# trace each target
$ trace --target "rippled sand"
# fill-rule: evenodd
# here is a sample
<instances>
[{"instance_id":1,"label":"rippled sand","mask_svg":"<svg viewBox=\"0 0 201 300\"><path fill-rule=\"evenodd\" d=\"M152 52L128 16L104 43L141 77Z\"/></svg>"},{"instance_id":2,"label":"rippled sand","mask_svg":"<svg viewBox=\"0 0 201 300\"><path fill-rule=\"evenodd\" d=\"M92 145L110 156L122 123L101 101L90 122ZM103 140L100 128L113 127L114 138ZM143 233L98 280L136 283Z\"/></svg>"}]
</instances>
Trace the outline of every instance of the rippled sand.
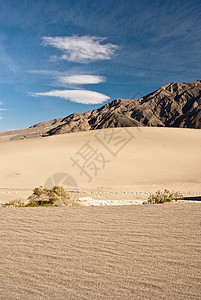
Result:
<instances>
[{"instance_id":1,"label":"rippled sand","mask_svg":"<svg viewBox=\"0 0 201 300\"><path fill-rule=\"evenodd\" d=\"M201 203L181 203L177 204L101 207L31 208L0 208L0 229L1 241L0 254L1 258L0 273L0 299L21 299L19 300L36 299L166 299L200 299L201 266L200 260L201 241L200 237L201 223Z\"/></svg>"}]
</instances>

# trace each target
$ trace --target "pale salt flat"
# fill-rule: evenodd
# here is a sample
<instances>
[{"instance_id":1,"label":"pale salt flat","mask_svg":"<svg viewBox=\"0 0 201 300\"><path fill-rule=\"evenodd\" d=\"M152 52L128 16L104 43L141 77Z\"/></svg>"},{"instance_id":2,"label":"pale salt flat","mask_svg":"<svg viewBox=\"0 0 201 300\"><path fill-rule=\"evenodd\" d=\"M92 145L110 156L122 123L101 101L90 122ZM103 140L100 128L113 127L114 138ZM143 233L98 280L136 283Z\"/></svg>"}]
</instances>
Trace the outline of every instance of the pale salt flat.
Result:
<instances>
[{"instance_id":1,"label":"pale salt flat","mask_svg":"<svg viewBox=\"0 0 201 300\"><path fill-rule=\"evenodd\" d=\"M78 201L84 205L87 206L110 206L127 205L142 205L144 201L142 200L104 200L94 199L90 197L85 197L83 198L78 198Z\"/></svg>"}]
</instances>

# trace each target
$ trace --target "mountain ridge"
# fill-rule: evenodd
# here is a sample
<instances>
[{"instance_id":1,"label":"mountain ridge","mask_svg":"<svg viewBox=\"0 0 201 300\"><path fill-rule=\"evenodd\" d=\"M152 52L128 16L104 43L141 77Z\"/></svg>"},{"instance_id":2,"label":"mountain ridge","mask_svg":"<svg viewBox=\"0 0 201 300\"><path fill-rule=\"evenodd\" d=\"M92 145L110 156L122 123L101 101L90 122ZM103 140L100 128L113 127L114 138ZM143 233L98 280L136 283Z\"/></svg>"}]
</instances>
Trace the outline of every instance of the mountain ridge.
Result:
<instances>
[{"instance_id":1,"label":"mountain ridge","mask_svg":"<svg viewBox=\"0 0 201 300\"><path fill-rule=\"evenodd\" d=\"M83 113L73 113L66 117L54 119L46 122L40 122L26 129L8 132L10 139L18 139L29 138L39 136L48 136L58 134L107 128L122 127L150 126L153 127L171 127L190 128L201 129L201 80L197 80L189 83L182 83L172 82L165 85L151 93L139 99L124 99L118 98L109 102L101 107L97 109ZM1 140L5 133L0 133L0 138Z\"/></svg>"},{"instance_id":2,"label":"mountain ridge","mask_svg":"<svg viewBox=\"0 0 201 300\"><path fill-rule=\"evenodd\" d=\"M47 132L48 135L87 130L90 130L115 127L156 126L169 127L175 127L196 128L201 129L201 80L188 83L170 83L151 93L139 99L123 99L119 98L110 102L98 109L81 114L73 114L61 120L65 124L61 124Z\"/></svg>"}]
</instances>

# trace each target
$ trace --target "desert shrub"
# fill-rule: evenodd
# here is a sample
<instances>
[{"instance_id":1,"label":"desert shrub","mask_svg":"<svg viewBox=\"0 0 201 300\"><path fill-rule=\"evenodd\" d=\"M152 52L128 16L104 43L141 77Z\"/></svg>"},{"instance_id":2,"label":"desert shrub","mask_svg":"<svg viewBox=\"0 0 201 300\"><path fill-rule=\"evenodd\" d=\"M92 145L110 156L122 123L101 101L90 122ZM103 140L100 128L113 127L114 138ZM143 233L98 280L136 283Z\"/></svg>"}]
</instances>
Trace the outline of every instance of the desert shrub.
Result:
<instances>
[{"instance_id":1,"label":"desert shrub","mask_svg":"<svg viewBox=\"0 0 201 300\"><path fill-rule=\"evenodd\" d=\"M22 199L15 199L13 200L12 200L7 203L2 204L2 207L23 207L24 205L24 200Z\"/></svg>"},{"instance_id":2,"label":"desert shrub","mask_svg":"<svg viewBox=\"0 0 201 300\"><path fill-rule=\"evenodd\" d=\"M44 207L53 206L49 203L44 203L46 202L42 203L39 203L32 200L31 200L23 207L40 207L40 206Z\"/></svg>"},{"instance_id":3,"label":"desert shrub","mask_svg":"<svg viewBox=\"0 0 201 300\"><path fill-rule=\"evenodd\" d=\"M39 186L39 187L34 188L33 193L34 196L39 197L43 195L43 196L46 195L48 196L48 194L50 190L51 189L44 188L43 186Z\"/></svg>"},{"instance_id":4,"label":"desert shrub","mask_svg":"<svg viewBox=\"0 0 201 300\"><path fill-rule=\"evenodd\" d=\"M72 200L71 202L70 197L68 193L64 187L56 185L51 189L48 191L48 195L50 203L55 206L70 205L71 205Z\"/></svg>"},{"instance_id":5,"label":"desert shrub","mask_svg":"<svg viewBox=\"0 0 201 300\"><path fill-rule=\"evenodd\" d=\"M78 205L78 202L74 201L71 200L69 195L66 189L62 186L56 185L51 189L45 188L41 186L36 188L33 190L33 194L28 198L29 202L26 206L30 206L29 205L30 202L32 206L65 206ZM37 205L33 204L36 203Z\"/></svg>"},{"instance_id":6,"label":"desert shrub","mask_svg":"<svg viewBox=\"0 0 201 300\"><path fill-rule=\"evenodd\" d=\"M34 191L32 195L28 197L29 202L35 202L39 205L41 205L45 203L49 203L50 202L49 200L49 196L47 195L42 194L39 196L35 194L34 195Z\"/></svg>"},{"instance_id":7,"label":"desert shrub","mask_svg":"<svg viewBox=\"0 0 201 300\"><path fill-rule=\"evenodd\" d=\"M39 206L38 203L32 200L31 200L24 206L27 207L35 207Z\"/></svg>"},{"instance_id":8,"label":"desert shrub","mask_svg":"<svg viewBox=\"0 0 201 300\"><path fill-rule=\"evenodd\" d=\"M179 192L171 192L166 189L163 192L159 190L154 194L150 194L150 195L147 202L149 204L157 204L169 202L176 200L183 199L183 195Z\"/></svg>"},{"instance_id":9,"label":"desert shrub","mask_svg":"<svg viewBox=\"0 0 201 300\"><path fill-rule=\"evenodd\" d=\"M40 206L44 207L51 206L73 206L82 205L79 202L71 200L69 195L66 189L62 186L56 185L51 189L45 188L42 186L40 186L36 188L34 188L33 193L32 195L27 198L29 202L25 204L23 200L14 200L9 202L2 205L4 207L36 207Z\"/></svg>"}]
</instances>

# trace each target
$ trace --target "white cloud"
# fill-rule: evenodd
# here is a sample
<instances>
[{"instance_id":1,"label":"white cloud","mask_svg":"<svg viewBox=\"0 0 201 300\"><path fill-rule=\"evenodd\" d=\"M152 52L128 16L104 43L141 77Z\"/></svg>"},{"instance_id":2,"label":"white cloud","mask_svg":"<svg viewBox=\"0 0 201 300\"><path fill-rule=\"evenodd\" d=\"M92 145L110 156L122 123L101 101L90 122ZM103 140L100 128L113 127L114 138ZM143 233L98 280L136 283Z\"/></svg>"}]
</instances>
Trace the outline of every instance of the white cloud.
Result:
<instances>
[{"instance_id":1,"label":"white cloud","mask_svg":"<svg viewBox=\"0 0 201 300\"><path fill-rule=\"evenodd\" d=\"M1 108L0 106L0 111L6 111L8 109L4 108ZM2 101L1 103L0 101L0 105L3 105Z\"/></svg>"},{"instance_id":2,"label":"white cloud","mask_svg":"<svg viewBox=\"0 0 201 300\"><path fill-rule=\"evenodd\" d=\"M97 84L105 81L105 78L101 76L93 75L72 75L68 76L61 76L59 79L60 82L70 84Z\"/></svg>"},{"instance_id":3,"label":"white cloud","mask_svg":"<svg viewBox=\"0 0 201 300\"><path fill-rule=\"evenodd\" d=\"M7 111L7 109L3 108L0 107L0 111ZM3 104L0 100L0 106L3 105Z\"/></svg>"},{"instance_id":4,"label":"white cloud","mask_svg":"<svg viewBox=\"0 0 201 300\"><path fill-rule=\"evenodd\" d=\"M0 120L3 119L1 112L2 111L6 111L8 110L0 107ZM3 104L4 103L0 102L0 106L3 105Z\"/></svg>"},{"instance_id":5,"label":"white cloud","mask_svg":"<svg viewBox=\"0 0 201 300\"><path fill-rule=\"evenodd\" d=\"M99 104L104 102L109 99L111 99L109 97L101 93L96 92L88 90L54 90L52 91L40 93L34 93L31 95L38 96L48 96L57 97L69 100L73 102L85 104Z\"/></svg>"},{"instance_id":6,"label":"white cloud","mask_svg":"<svg viewBox=\"0 0 201 300\"><path fill-rule=\"evenodd\" d=\"M58 49L62 51L63 53L60 59L80 63L88 63L93 61L102 60L109 60L115 52L119 47L111 43L103 44L101 43L106 39L94 36L79 36L73 35L75 36L53 37L44 37L42 38L44 46L51 46ZM55 55L54 58L55 61Z\"/></svg>"}]
</instances>

